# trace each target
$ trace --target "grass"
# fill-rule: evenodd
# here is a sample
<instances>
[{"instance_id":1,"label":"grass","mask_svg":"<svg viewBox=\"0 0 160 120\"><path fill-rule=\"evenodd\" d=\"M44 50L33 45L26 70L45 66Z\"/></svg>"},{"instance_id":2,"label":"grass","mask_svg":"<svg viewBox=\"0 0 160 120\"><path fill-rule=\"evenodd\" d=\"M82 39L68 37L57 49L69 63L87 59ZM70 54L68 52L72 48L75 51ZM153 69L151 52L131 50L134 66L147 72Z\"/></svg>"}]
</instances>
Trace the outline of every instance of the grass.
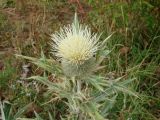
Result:
<instances>
[{"instance_id":1,"label":"grass","mask_svg":"<svg viewBox=\"0 0 160 120\"><path fill-rule=\"evenodd\" d=\"M23 3L23 0L4 0L0 2L0 58L4 66L2 70L0 70L0 89L1 105L1 115L4 119L2 112L7 115L8 113L6 109L11 109L10 116L12 117L6 117L5 120L22 119L50 119L48 120L79 119L76 115L69 111L73 107L71 103L78 101L76 104L81 110L84 117L88 112L90 117L82 118L85 119L92 119L101 120L100 115L112 120L158 120L160 117L159 113L160 107L159 77L160 69L160 29L159 24L160 15L158 11L160 3L158 1L137 0L133 1L112 2L102 1L96 2L92 0L76 2L66 1L55 1L47 0L43 1L39 0L28 1ZM50 48L49 44L50 40L50 34L58 30L62 26L72 22L73 17L75 10L77 10L81 23L89 25L91 27L93 32L103 33L100 40L102 40L111 34L114 33L110 39L105 43L106 47L106 52L109 50L110 52L104 59L101 64L104 68L94 73L97 76L88 81L89 86L88 91L92 91L91 96L96 98L91 102L82 104L78 97L72 101L70 98L71 94L69 91L74 85L72 80L66 85L72 85L65 88L61 87L63 82L63 74L60 69L58 61L52 60L55 59L50 52ZM28 65L28 63L32 63L27 68L30 72L25 72L23 66ZM109 93L115 92L109 95L103 94L101 90L105 90ZM102 76L110 80L104 81L98 76ZM102 106L98 110L93 104ZM23 57L15 57L15 54L24 55ZM105 51L103 51L99 54L104 56ZM21 78L25 73L27 78ZM88 94L84 90L82 95ZM43 82L47 80L50 84ZM101 85L105 83L108 87ZM64 104L69 101L70 104ZM113 84L113 88L109 85ZM49 92L47 88L47 87L49 85ZM117 79L122 77L122 79L118 80ZM26 79L30 77L33 79ZM98 111L104 111L101 113ZM23 107L24 111L22 112ZM18 115L16 116L17 111Z\"/></svg>"}]
</instances>

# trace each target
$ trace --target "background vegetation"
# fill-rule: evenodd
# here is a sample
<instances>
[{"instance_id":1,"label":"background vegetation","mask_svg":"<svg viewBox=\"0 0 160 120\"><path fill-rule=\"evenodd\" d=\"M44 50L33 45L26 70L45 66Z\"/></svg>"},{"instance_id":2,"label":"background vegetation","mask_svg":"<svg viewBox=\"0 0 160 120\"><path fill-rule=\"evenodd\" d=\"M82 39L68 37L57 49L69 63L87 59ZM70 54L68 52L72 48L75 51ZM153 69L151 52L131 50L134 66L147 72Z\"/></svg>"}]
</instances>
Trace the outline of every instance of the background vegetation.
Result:
<instances>
[{"instance_id":1,"label":"background vegetation","mask_svg":"<svg viewBox=\"0 0 160 120\"><path fill-rule=\"evenodd\" d=\"M160 0L154 0L93 0L44 0L0 0L0 95L1 101L0 105L1 109L1 117L7 116L6 120L11 120L19 118L32 118L50 120L54 119L59 120L62 116L66 114L66 107L64 103L60 101L54 101L48 102L51 98L45 96L46 86L40 84L33 80L25 79L28 77L35 75L43 75L44 70L34 65L27 60L21 59L16 57L15 54L20 54L37 58L43 58L44 54L48 58L53 58L50 49L49 43L51 40L49 36L61 27L72 22L75 10L77 12L81 23L89 25L92 29L93 32L102 33L101 40L105 39L109 35L114 33L112 37L108 40L106 45L110 53L101 64L107 66L95 74L101 74L108 78L115 79L119 77L132 78L136 78L131 85L133 90L137 92L142 97L139 99L120 93L115 99L117 100L108 109L108 114L107 118L113 120L156 120L160 119L160 11ZM54 83L58 80L52 75L48 75L48 79Z\"/></svg>"}]
</instances>

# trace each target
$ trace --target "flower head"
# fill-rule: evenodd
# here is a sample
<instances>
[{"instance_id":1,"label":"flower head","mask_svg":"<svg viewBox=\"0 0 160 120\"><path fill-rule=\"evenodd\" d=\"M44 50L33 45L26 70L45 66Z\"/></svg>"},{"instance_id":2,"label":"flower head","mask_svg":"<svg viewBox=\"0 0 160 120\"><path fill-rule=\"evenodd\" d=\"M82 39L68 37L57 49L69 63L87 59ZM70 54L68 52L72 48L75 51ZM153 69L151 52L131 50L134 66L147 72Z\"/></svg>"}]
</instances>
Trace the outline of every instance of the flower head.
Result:
<instances>
[{"instance_id":1,"label":"flower head","mask_svg":"<svg viewBox=\"0 0 160 120\"><path fill-rule=\"evenodd\" d=\"M70 25L67 26L63 28L61 28L60 32L56 32L56 33L52 35L52 39L54 42L55 43L54 46L55 55L63 60L65 60L71 63L79 65L83 63L93 57L96 52L98 49L98 44L99 36L96 35L98 34L92 34L90 29L86 26L84 26L80 25L77 19L77 18L76 14L75 17L74 22Z\"/></svg>"}]
</instances>

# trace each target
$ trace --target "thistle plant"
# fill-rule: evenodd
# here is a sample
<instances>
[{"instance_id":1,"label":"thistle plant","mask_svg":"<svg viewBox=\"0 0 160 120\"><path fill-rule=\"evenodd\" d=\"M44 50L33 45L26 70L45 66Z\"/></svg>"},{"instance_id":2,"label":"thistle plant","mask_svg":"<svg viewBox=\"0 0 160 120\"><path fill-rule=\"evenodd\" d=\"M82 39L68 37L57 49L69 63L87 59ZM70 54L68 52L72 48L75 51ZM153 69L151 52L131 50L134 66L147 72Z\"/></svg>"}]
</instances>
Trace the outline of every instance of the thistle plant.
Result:
<instances>
[{"instance_id":1,"label":"thistle plant","mask_svg":"<svg viewBox=\"0 0 160 120\"><path fill-rule=\"evenodd\" d=\"M61 61L60 65L54 60L45 58L43 52L41 58L39 59L34 58L20 55L19 56L32 61L33 63L54 75L56 75L59 82L53 82L49 81L45 73L44 76L33 76L27 79L36 80L46 85L48 89L47 93L51 98L50 103L51 101L53 105L56 100L61 101L66 104L66 113L61 115L61 119L64 120L106 120L109 114L109 112L112 108L116 102L117 96L121 93L131 95L137 97L139 96L130 89L129 83L130 83L135 79L130 79L124 80L123 77L112 79L96 74L95 75L93 71L97 70L98 66L101 69L100 64L106 56L99 53L105 53L108 55L108 52L106 53L106 41L113 35L111 35L104 40L100 41L100 35L91 32L91 29L87 26L81 25L78 21L77 14L75 14L74 20L72 24L64 27L60 29L60 31L55 33L51 35L51 39L53 40L51 44L53 54Z\"/></svg>"},{"instance_id":2,"label":"thistle plant","mask_svg":"<svg viewBox=\"0 0 160 120\"><path fill-rule=\"evenodd\" d=\"M66 76L74 77L77 76L85 76L91 73L95 65L95 59L94 57L96 53L99 48L99 40L100 36L91 33L91 29L87 26L82 26L78 21L76 13L75 15L74 21L72 24L65 27L61 28L60 32L56 32L55 34L52 34L52 39L54 43L52 45L53 48L52 49L54 54L60 59L62 66L62 68Z\"/></svg>"}]
</instances>

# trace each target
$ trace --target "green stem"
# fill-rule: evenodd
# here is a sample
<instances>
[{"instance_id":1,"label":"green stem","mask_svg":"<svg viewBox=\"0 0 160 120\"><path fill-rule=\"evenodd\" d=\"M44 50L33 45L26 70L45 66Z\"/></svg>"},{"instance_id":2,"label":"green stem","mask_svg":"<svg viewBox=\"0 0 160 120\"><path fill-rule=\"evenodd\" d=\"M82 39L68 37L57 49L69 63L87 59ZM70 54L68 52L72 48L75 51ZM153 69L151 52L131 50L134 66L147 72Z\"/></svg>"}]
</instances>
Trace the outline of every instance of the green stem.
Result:
<instances>
[{"instance_id":1,"label":"green stem","mask_svg":"<svg viewBox=\"0 0 160 120\"><path fill-rule=\"evenodd\" d=\"M72 79L73 87L72 91L75 92L76 84L76 82L75 77L70 78Z\"/></svg>"},{"instance_id":2,"label":"green stem","mask_svg":"<svg viewBox=\"0 0 160 120\"><path fill-rule=\"evenodd\" d=\"M79 80L77 80L77 93L81 93L81 81Z\"/></svg>"}]
</instances>

